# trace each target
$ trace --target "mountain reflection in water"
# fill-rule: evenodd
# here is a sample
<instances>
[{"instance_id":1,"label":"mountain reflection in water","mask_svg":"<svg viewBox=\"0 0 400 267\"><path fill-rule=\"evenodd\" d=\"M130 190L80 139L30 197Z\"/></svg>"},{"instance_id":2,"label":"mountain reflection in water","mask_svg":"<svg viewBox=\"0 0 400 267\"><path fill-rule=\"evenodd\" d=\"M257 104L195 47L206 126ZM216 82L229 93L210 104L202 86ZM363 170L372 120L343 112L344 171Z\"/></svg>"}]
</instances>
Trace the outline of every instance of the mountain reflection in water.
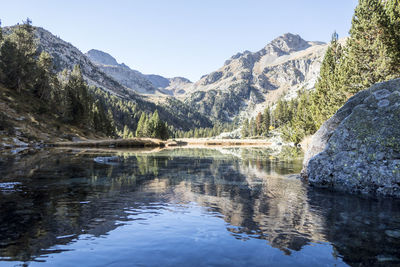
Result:
<instances>
[{"instance_id":1,"label":"mountain reflection in water","mask_svg":"<svg viewBox=\"0 0 400 267\"><path fill-rule=\"evenodd\" d=\"M70 260L94 266L113 264L120 266L129 265L242 265L249 264L261 266L270 264L306 266L315 265L391 265L400 264L400 202L395 200L379 200L322 191L309 187L295 176L301 170L301 161L284 162L271 158L265 150L252 148L200 149L173 149L175 150L102 152L75 150L45 150L38 153L16 156L0 155L0 263L56 264Z\"/></svg>"}]
</instances>

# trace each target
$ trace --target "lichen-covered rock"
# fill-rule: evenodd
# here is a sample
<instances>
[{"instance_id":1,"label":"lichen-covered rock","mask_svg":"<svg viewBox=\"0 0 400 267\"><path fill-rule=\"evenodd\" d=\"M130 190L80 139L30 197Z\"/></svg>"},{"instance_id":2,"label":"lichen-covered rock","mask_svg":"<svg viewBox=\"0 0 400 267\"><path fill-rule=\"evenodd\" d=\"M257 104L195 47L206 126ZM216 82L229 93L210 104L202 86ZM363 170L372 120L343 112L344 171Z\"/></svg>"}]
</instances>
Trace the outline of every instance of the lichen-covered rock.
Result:
<instances>
[{"instance_id":1,"label":"lichen-covered rock","mask_svg":"<svg viewBox=\"0 0 400 267\"><path fill-rule=\"evenodd\" d=\"M324 123L313 137L310 147L306 153L304 161L303 176L308 178L309 184L350 192L400 197L400 79L376 84L370 88L354 95L334 116Z\"/></svg>"}]
</instances>

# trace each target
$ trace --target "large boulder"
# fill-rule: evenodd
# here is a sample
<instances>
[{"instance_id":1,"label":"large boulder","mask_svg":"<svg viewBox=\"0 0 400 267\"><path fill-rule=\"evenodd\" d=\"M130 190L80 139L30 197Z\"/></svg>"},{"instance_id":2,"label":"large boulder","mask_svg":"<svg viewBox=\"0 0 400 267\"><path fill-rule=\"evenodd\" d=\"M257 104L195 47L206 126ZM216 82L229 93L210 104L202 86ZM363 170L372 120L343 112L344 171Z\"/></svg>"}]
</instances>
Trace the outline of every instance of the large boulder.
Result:
<instances>
[{"instance_id":1,"label":"large boulder","mask_svg":"<svg viewBox=\"0 0 400 267\"><path fill-rule=\"evenodd\" d=\"M351 97L337 113L323 124L313 137L309 148L305 155L302 174L312 185L331 188L337 190L359 193L400 197L400 79L375 84L367 90L362 91Z\"/></svg>"}]
</instances>

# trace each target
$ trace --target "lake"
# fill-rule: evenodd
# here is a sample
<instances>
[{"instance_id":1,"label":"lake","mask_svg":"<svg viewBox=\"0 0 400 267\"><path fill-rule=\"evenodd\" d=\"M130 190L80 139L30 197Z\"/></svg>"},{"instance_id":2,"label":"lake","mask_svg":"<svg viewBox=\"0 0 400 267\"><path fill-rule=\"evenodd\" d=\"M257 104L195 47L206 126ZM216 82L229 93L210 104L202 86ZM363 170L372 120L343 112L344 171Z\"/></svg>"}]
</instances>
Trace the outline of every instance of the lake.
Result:
<instances>
[{"instance_id":1,"label":"lake","mask_svg":"<svg viewBox=\"0 0 400 267\"><path fill-rule=\"evenodd\" d=\"M59 149L0 155L0 266L234 266L343 266L400 265L400 201L336 193L310 187L297 176L301 169L301 159L294 160L272 157L264 148L177 148L164 150L110 151Z\"/></svg>"}]
</instances>

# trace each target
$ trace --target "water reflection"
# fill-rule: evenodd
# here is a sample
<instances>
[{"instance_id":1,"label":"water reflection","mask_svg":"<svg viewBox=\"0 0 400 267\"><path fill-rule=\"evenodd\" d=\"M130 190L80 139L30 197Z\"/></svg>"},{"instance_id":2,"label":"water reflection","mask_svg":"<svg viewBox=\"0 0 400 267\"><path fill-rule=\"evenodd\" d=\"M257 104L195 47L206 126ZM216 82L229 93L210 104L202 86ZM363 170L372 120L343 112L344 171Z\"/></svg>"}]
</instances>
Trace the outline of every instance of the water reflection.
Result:
<instances>
[{"instance_id":1,"label":"water reflection","mask_svg":"<svg viewBox=\"0 0 400 267\"><path fill-rule=\"evenodd\" d=\"M0 156L0 256L2 260L25 262L33 260L47 260L42 256L75 249L72 244L82 237L98 237L108 235L111 240L114 232L136 221L142 234L141 238L149 243L155 243L154 237L156 230L146 231L146 225L158 225L162 234L170 233L174 242L187 240L180 236L185 229L185 234L210 241L210 229L199 232L194 229L196 225L211 225L216 218L218 223L225 222L222 232L215 231L221 247L232 251L242 246L244 241L260 240L257 246L277 248L283 253L279 260L292 259L291 263L301 263L297 252L317 258L317 244L332 244L325 262L315 262L319 264L342 263L341 259L351 265L395 264L400 262L400 206L398 201L366 199L311 189L290 174L300 172L301 161L280 161L269 156L268 152L262 149L233 149L181 149L139 152L131 151L109 152L68 150L42 151L38 153L19 156ZM229 233L239 243L225 243L225 233ZM158 249L168 249L168 243L159 245ZM158 222L154 216L165 219ZM202 212L198 213L198 206L202 207ZM132 242L125 239L119 242Z\"/></svg>"}]
</instances>

